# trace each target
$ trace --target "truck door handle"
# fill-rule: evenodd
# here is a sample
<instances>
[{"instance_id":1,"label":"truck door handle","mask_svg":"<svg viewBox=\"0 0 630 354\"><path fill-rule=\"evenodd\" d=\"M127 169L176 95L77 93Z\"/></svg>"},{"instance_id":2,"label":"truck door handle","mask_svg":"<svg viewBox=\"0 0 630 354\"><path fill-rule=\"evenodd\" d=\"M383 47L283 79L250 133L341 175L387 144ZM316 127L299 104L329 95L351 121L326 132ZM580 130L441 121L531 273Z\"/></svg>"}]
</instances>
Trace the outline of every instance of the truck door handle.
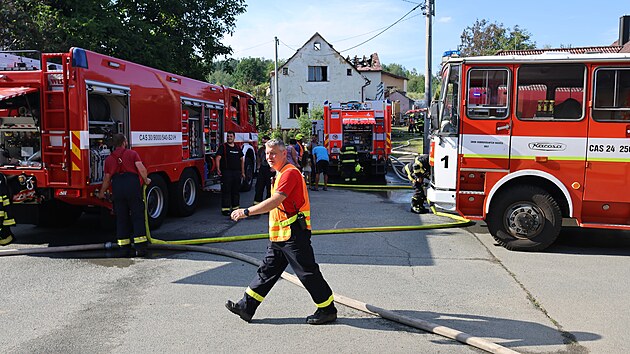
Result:
<instances>
[{"instance_id":1,"label":"truck door handle","mask_svg":"<svg viewBox=\"0 0 630 354\"><path fill-rule=\"evenodd\" d=\"M496 131L497 133L501 133L503 131L507 131L503 133L505 134L509 133L510 128L510 124L508 122L507 124L501 123L497 123L496 127Z\"/></svg>"}]
</instances>

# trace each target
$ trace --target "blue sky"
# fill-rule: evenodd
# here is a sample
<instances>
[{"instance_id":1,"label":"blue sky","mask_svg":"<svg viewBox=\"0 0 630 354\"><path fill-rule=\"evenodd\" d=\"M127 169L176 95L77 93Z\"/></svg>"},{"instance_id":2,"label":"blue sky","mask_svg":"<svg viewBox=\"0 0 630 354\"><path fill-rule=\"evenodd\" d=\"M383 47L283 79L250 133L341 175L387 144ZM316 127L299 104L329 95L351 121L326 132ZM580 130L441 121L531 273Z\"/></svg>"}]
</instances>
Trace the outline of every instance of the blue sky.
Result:
<instances>
[{"instance_id":1,"label":"blue sky","mask_svg":"<svg viewBox=\"0 0 630 354\"><path fill-rule=\"evenodd\" d=\"M368 39L399 19L420 1L414 0L339 0L306 1L302 0L279 0L265 1L247 1L247 12L238 16L235 33L222 41L233 48L233 58L258 57L273 59L274 55L273 37L277 36L281 40L278 57L287 59L317 31L344 56L360 56L378 52L381 62L387 64L398 63L410 70L414 68L423 73L426 59L425 48L426 29L424 17L419 9L409 14L407 18L369 42L351 50L343 51ZM433 70L435 74L442 52L456 48L460 42L460 36L464 29L480 19L503 23L506 28L518 25L529 32L538 47L548 46L557 47L561 45L582 46L609 45L618 38L619 17L630 12L630 2L619 0L588 1L584 0L531 0L527 1L493 0L436 0L436 11L433 23Z\"/></svg>"}]
</instances>

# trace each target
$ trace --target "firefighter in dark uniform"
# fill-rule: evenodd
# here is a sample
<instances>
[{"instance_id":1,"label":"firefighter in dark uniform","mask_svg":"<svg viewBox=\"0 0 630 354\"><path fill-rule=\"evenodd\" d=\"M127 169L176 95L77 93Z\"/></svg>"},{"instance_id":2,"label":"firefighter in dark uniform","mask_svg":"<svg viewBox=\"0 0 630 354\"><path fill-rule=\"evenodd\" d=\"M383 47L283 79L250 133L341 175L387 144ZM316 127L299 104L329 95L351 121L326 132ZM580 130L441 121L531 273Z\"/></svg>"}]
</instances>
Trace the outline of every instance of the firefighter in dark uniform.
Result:
<instances>
[{"instance_id":1,"label":"firefighter in dark uniform","mask_svg":"<svg viewBox=\"0 0 630 354\"><path fill-rule=\"evenodd\" d=\"M217 173L221 178L221 201L222 199L221 211L224 216L229 216L231 211L239 208L241 181L245 178L243 153L240 147L234 144L235 134L232 130L226 133L227 142L221 145L217 151L216 158Z\"/></svg>"},{"instance_id":2,"label":"firefighter in dark uniform","mask_svg":"<svg viewBox=\"0 0 630 354\"><path fill-rule=\"evenodd\" d=\"M141 180L148 186L151 182L147 175L147 171L137 152L127 149L127 138L121 134L116 134L113 138L114 151L105 159L104 172L105 172L102 187L97 196L99 198L105 198L105 194L111 183L113 196L113 206L116 217L116 231L119 246L130 250L132 256L144 256L148 245L146 213Z\"/></svg>"},{"instance_id":3,"label":"firefighter in dark uniform","mask_svg":"<svg viewBox=\"0 0 630 354\"><path fill-rule=\"evenodd\" d=\"M337 310L334 305L333 292L321 273L315 259L311 241L310 203L306 184L299 170L287 161L287 151L283 141L274 139L266 143L266 158L276 172L271 198L267 199L261 203L246 209L238 209L232 212L231 218L236 221L250 216L269 212L269 242L264 260L241 300L237 302L227 301L226 307L245 321L250 322L257 308L280 278L286 267L290 264L295 273L309 293L317 308L316 312L305 319L308 324L318 325L334 321L337 317Z\"/></svg>"},{"instance_id":4,"label":"firefighter in dark uniform","mask_svg":"<svg viewBox=\"0 0 630 354\"><path fill-rule=\"evenodd\" d=\"M345 182L355 182L357 179L357 174L360 170L360 166L358 163L358 157L356 149L354 146L346 142L342 147L340 155L340 161L341 175Z\"/></svg>"},{"instance_id":5,"label":"firefighter in dark uniform","mask_svg":"<svg viewBox=\"0 0 630 354\"><path fill-rule=\"evenodd\" d=\"M2 174L0 177L0 219L2 222L0 225L0 246L6 246L15 241L15 237L12 232L10 227L16 224L13 218L9 216L9 210L11 202L8 183L6 176Z\"/></svg>"},{"instance_id":6,"label":"firefighter in dark uniform","mask_svg":"<svg viewBox=\"0 0 630 354\"><path fill-rule=\"evenodd\" d=\"M407 177L414 187L414 194L411 200L411 211L418 214L426 213L429 211L424 207L424 203L426 200L426 196L423 185L424 178L430 178L430 171L429 158L427 154L423 154L415 157L414 161L405 165L404 170L407 175Z\"/></svg>"},{"instance_id":7,"label":"firefighter in dark uniform","mask_svg":"<svg viewBox=\"0 0 630 354\"><path fill-rule=\"evenodd\" d=\"M271 196L271 176L272 178L271 168L268 163L266 159L265 152L265 143L270 139L269 136L263 136L261 141L263 145L259 147L257 154L257 160L258 172L257 179L255 187L254 205L258 204ZM263 199L263 194L267 193Z\"/></svg>"}]
</instances>

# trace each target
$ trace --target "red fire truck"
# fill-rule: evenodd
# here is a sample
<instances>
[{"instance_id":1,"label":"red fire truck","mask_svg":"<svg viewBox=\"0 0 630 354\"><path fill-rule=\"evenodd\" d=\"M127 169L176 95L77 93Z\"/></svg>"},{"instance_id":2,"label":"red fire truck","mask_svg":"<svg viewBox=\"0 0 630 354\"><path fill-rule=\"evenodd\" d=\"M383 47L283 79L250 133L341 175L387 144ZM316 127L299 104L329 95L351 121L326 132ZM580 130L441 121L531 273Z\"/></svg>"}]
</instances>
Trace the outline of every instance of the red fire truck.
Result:
<instances>
[{"instance_id":1,"label":"red fire truck","mask_svg":"<svg viewBox=\"0 0 630 354\"><path fill-rule=\"evenodd\" d=\"M387 101L371 101L363 102L333 103L326 101L324 105L324 118L322 123L314 125L322 128L324 145L328 149L333 173L338 170L341 148L345 145L351 145L355 147L358 155L359 163L367 175L385 175L387 160L391 152L391 130L392 104Z\"/></svg>"},{"instance_id":2,"label":"red fire truck","mask_svg":"<svg viewBox=\"0 0 630 354\"><path fill-rule=\"evenodd\" d=\"M79 216L86 206L112 206L95 198L95 192L102 184L104 159L112 152L111 137L116 133L126 134L131 148L139 153L149 172L152 183L147 189L147 202L150 227L158 227L168 212L183 216L192 214L196 208L200 192L217 181L213 157L225 137L225 132L232 130L245 155L247 177L243 184L249 190L255 166L255 150L258 139L256 125L260 107L253 96L238 90L195 80L78 48L73 48L67 53L41 54L41 66L20 60L0 65L0 173L7 177L11 185L17 221L45 224L57 221L69 221Z\"/></svg>"},{"instance_id":3,"label":"red fire truck","mask_svg":"<svg viewBox=\"0 0 630 354\"><path fill-rule=\"evenodd\" d=\"M630 175L628 171L630 160L630 54L585 54L545 53L531 56L497 56L448 59L443 66L440 99L431 106L433 133L430 159L433 165L431 186L428 191L429 200L440 208L453 211L472 219L484 219L493 237L506 248L513 250L541 250L552 244L559 234L563 221L584 227L630 230Z\"/></svg>"}]
</instances>

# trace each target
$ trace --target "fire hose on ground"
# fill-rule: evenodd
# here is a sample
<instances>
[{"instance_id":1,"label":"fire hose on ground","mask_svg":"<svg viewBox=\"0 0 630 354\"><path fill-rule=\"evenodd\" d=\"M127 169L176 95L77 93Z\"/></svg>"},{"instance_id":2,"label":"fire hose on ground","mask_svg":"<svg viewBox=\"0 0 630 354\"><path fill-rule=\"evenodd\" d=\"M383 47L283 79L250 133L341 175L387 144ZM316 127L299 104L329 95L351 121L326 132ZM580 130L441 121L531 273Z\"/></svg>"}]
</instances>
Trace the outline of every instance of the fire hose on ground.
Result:
<instances>
[{"instance_id":1,"label":"fire hose on ground","mask_svg":"<svg viewBox=\"0 0 630 354\"><path fill-rule=\"evenodd\" d=\"M476 337L454 329L406 316L335 293L335 301L341 304L366 313L445 337L467 344L491 353L507 354L517 352L480 337ZM252 257L232 251L204 246L196 246L192 244L242 241L269 238L267 233L246 235L171 241L160 240L149 237L150 242L149 249L179 251L187 251L208 253L237 259L259 267L260 261ZM322 230L312 230L313 235L401 231L424 230L458 227L470 225L471 221L459 216L436 211L434 207L430 207L435 215L451 218L454 222L439 224L353 228ZM116 244L111 242L104 243L69 246L0 250L0 256L33 255L38 254L115 249L120 247ZM334 185L337 187L369 190L390 188L395 189L405 189L409 186L376 186ZM304 287L295 275L284 272L282 278L298 286Z\"/></svg>"}]
</instances>

